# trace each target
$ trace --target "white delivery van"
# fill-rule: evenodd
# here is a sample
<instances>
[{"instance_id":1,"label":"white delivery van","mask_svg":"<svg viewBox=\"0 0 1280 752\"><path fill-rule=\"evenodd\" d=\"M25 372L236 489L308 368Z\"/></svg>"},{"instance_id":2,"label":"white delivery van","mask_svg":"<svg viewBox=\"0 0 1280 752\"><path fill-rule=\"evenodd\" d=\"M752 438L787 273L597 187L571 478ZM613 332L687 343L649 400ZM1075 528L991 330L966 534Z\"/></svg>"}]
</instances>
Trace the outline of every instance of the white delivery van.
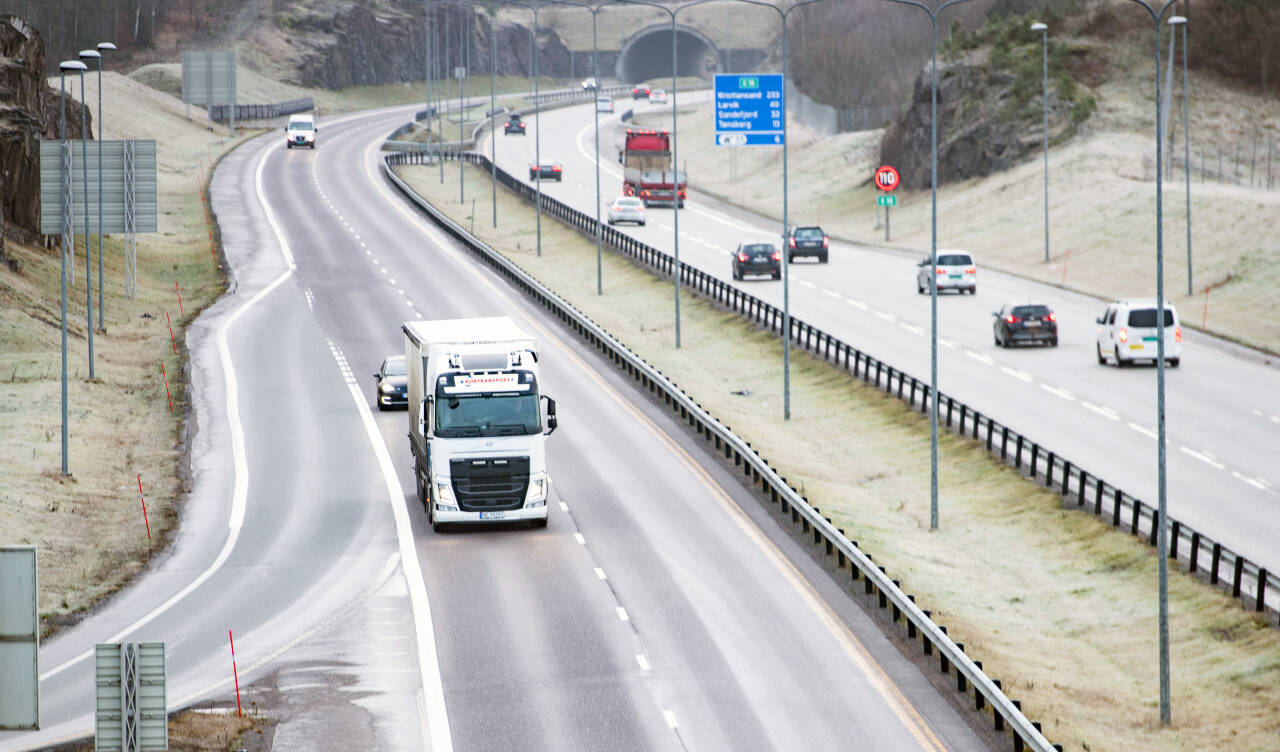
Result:
<instances>
[{"instance_id":1,"label":"white delivery van","mask_svg":"<svg viewBox=\"0 0 1280 752\"><path fill-rule=\"evenodd\" d=\"M410 321L403 324L408 382L409 433L417 493L425 508L434 531L447 524L528 521L537 528L547 525L550 481L546 468L545 439L557 426L554 400L540 394L537 340L508 317Z\"/></svg>"},{"instance_id":2,"label":"white delivery van","mask_svg":"<svg viewBox=\"0 0 1280 752\"><path fill-rule=\"evenodd\" d=\"M305 147L314 149L317 130L315 125L314 116L309 114L296 114L290 116L286 129L286 147L291 149L296 146L300 148Z\"/></svg>"}]
</instances>

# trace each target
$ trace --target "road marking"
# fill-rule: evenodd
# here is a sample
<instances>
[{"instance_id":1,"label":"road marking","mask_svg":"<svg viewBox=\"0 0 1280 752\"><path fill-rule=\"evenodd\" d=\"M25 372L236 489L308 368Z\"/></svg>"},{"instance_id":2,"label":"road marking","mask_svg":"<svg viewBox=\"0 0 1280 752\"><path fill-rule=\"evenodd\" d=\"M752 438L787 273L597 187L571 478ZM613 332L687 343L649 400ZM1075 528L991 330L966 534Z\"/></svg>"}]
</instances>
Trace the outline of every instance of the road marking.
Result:
<instances>
[{"instance_id":1,"label":"road marking","mask_svg":"<svg viewBox=\"0 0 1280 752\"><path fill-rule=\"evenodd\" d=\"M1131 422L1127 425L1132 429L1152 439L1158 439L1156 432L1152 430Z\"/></svg>"},{"instance_id":2,"label":"road marking","mask_svg":"<svg viewBox=\"0 0 1280 752\"><path fill-rule=\"evenodd\" d=\"M1113 421L1119 421L1118 415L1115 410L1109 407L1095 405L1082 399L1081 403L1083 407Z\"/></svg>"},{"instance_id":3,"label":"road marking","mask_svg":"<svg viewBox=\"0 0 1280 752\"><path fill-rule=\"evenodd\" d=\"M629 622L629 617L624 607L620 606L616 608L616 612L621 622Z\"/></svg>"},{"instance_id":4,"label":"road marking","mask_svg":"<svg viewBox=\"0 0 1280 752\"><path fill-rule=\"evenodd\" d=\"M1267 487L1264 483L1257 479L1248 477L1236 471L1232 471L1233 476L1242 481L1254 487L1259 490L1266 491Z\"/></svg>"},{"instance_id":5,"label":"road marking","mask_svg":"<svg viewBox=\"0 0 1280 752\"><path fill-rule=\"evenodd\" d=\"M1002 371L1007 374L1028 383L1032 382L1032 375L1024 371L1012 369L1005 366L1000 366Z\"/></svg>"},{"instance_id":6,"label":"road marking","mask_svg":"<svg viewBox=\"0 0 1280 752\"><path fill-rule=\"evenodd\" d=\"M796 283L802 286L812 289L816 289L817 286L813 283L802 279L795 279Z\"/></svg>"},{"instance_id":7,"label":"road marking","mask_svg":"<svg viewBox=\"0 0 1280 752\"><path fill-rule=\"evenodd\" d=\"M581 545L585 545L585 539L583 535L579 532L574 532L574 539Z\"/></svg>"},{"instance_id":8,"label":"road marking","mask_svg":"<svg viewBox=\"0 0 1280 752\"><path fill-rule=\"evenodd\" d=\"M651 667L648 660L645 655L641 654L636 654L635 658L639 666L642 671L649 671Z\"/></svg>"},{"instance_id":9,"label":"road marking","mask_svg":"<svg viewBox=\"0 0 1280 752\"><path fill-rule=\"evenodd\" d=\"M966 355L971 358L987 365L994 365L994 359L984 354L969 350L964 350Z\"/></svg>"},{"instance_id":10,"label":"road marking","mask_svg":"<svg viewBox=\"0 0 1280 752\"><path fill-rule=\"evenodd\" d=\"M1260 417L1264 417L1264 412L1258 409L1254 409L1253 412L1256 416Z\"/></svg>"},{"instance_id":11,"label":"road marking","mask_svg":"<svg viewBox=\"0 0 1280 752\"><path fill-rule=\"evenodd\" d=\"M1209 455L1205 453L1198 452L1184 445L1180 446L1180 450L1184 453L1209 465L1219 470L1225 469L1225 465L1217 461Z\"/></svg>"},{"instance_id":12,"label":"road marking","mask_svg":"<svg viewBox=\"0 0 1280 752\"><path fill-rule=\"evenodd\" d=\"M896 315L877 310L872 313L878 317L886 321L891 323L896 321Z\"/></svg>"},{"instance_id":13,"label":"road marking","mask_svg":"<svg viewBox=\"0 0 1280 752\"><path fill-rule=\"evenodd\" d=\"M1075 401L1074 395L1070 391L1063 388L1056 387L1042 383L1039 386L1046 391L1068 401Z\"/></svg>"},{"instance_id":14,"label":"road marking","mask_svg":"<svg viewBox=\"0 0 1280 752\"><path fill-rule=\"evenodd\" d=\"M960 345L957 341L939 337L938 343L950 349L955 349Z\"/></svg>"},{"instance_id":15,"label":"road marking","mask_svg":"<svg viewBox=\"0 0 1280 752\"><path fill-rule=\"evenodd\" d=\"M1270 420L1275 423L1280 424L1280 416L1272 415L1271 414L1270 419Z\"/></svg>"},{"instance_id":16,"label":"road marking","mask_svg":"<svg viewBox=\"0 0 1280 752\"><path fill-rule=\"evenodd\" d=\"M845 301L851 305L865 311L868 310L868 305L861 301L849 298L845 298Z\"/></svg>"},{"instance_id":17,"label":"road marking","mask_svg":"<svg viewBox=\"0 0 1280 752\"><path fill-rule=\"evenodd\" d=\"M821 292L824 294L837 299L841 297L839 293L825 288L821 288Z\"/></svg>"},{"instance_id":18,"label":"road marking","mask_svg":"<svg viewBox=\"0 0 1280 752\"><path fill-rule=\"evenodd\" d=\"M559 505L562 511L563 512L568 513L569 509L567 504L563 502L559 502Z\"/></svg>"},{"instance_id":19,"label":"road marking","mask_svg":"<svg viewBox=\"0 0 1280 752\"><path fill-rule=\"evenodd\" d=\"M598 567L594 568L594 572L598 579L603 580L601 581L607 580L607 576L602 568Z\"/></svg>"},{"instance_id":20,"label":"road marking","mask_svg":"<svg viewBox=\"0 0 1280 752\"><path fill-rule=\"evenodd\" d=\"M389 278L388 283L392 285L396 285L396 279L394 278Z\"/></svg>"},{"instance_id":21,"label":"road marking","mask_svg":"<svg viewBox=\"0 0 1280 752\"><path fill-rule=\"evenodd\" d=\"M922 337L926 332L922 327L912 324L904 322L899 322L899 326L905 330Z\"/></svg>"},{"instance_id":22,"label":"road marking","mask_svg":"<svg viewBox=\"0 0 1280 752\"><path fill-rule=\"evenodd\" d=\"M403 289L399 289L399 287L397 290L398 294L402 296L406 294L405 293ZM394 285L394 280L393 283Z\"/></svg>"},{"instance_id":23,"label":"road marking","mask_svg":"<svg viewBox=\"0 0 1280 752\"><path fill-rule=\"evenodd\" d=\"M662 712L665 720L669 728L673 730L677 728L677 723L675 715L672 711L664 709Z\"/></svg>"}]
</instances>

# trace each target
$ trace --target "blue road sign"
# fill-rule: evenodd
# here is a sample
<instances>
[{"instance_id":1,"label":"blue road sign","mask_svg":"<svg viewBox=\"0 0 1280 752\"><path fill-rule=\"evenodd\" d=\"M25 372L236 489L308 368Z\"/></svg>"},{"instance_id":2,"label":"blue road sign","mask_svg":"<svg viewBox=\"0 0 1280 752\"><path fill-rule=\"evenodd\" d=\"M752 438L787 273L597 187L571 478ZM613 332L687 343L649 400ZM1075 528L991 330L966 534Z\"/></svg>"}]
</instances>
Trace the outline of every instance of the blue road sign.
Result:
<instances>
[{"instance_id":1,"label":"blue road sign","mask_svg":"<svg viewBox=\"0 0 1280 752\"><path fill-rule=\"evenodd\" d=\"M785 138L784 128L785 106L783 80L781 74L716 74L715 79L715 128L716 144L730 146L759 145L782 145Z\"/></svg>"}]
</instances>

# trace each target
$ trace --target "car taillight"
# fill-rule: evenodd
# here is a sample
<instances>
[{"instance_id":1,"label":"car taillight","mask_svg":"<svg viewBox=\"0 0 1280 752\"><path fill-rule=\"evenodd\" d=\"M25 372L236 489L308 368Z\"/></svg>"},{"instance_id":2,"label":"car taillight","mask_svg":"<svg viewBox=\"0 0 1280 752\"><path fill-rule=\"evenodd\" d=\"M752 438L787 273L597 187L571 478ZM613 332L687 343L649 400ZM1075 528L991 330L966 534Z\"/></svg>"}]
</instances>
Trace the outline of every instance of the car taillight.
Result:
<instances>
[{"instance_id":1,"label":"car taillight","mask_svg":"<svg viewBox=\"0 0 1280 752\"><path fill-rule=\"evenodd\" d=\"M938 267L935 272L939 275L943 275L946 274L946 270L942 267Z\"/></svg>"},{"instance_id":2,"label":"car taillight","mask_svg":"<svg viewBox=\"0 0 1280 752\"><path fill-rule=\"evenodd\" d=\"M774 251L770 257L774 260L781 260L781 252L779 251Z\"/></svg>"},{"instance_id":3,"label":"car taillight","mask_svg":"<svg viewBox=\"0 0 1280 752\"><path fill-rule=\"evenodd\" d=\"M747 254L743 253L739 253L737 257L739 261L745 263L748 259Z\"/></svg>"},{"instance_id":4,"label":"car taillight","mask_svg":"<svg viewBox=\"0 0 1280 752\"><path fill-rule=\"evenodd\" d=\"M1118 334L1118 338L1121 343L1127 342L1128 336L1126 327L1120 327Z\"/></svg>"},{"instance_id":5,"label":"car taillight","mask_svg":"<svg viewBox=\"0 0 1280 752\"><path fill-rule=\"evenodd\" d=\"M1005 319L1006 323L1012 324L1017 322L1020 320L1016 317L1011 315L1006 315Z\"/></svg>"},{"instance_id":6,"label":"car taillight","mask_svg":"<svg viewBox=\"0 0 1280 752\"><path fill-rule=\"evenodd\" d=\"M824 249L829 247L829 239L826 235L825 237L824 235L822 245Z\"/></svg>"},{"instance_id":7,"label":"car taillight","mask_svg":"<svg viewBox=\"0 0 1280 752\"><path fill-rule=\"evenodd\" d=\"M555 172L559 172L561 171L561 167L558 165L553 167L553 171Z\"/></svg>"},{"instance_id":8,"label":"car taillight","mask_svg":"<svg viewBox=\"0 0 1280 752\"><path fill-rule=\"evenodd\" d=\"M1175 341L1179 343L1182 341L1182 333L1180 325L1179 327L1175 327Z\"/></svg>"},{"instance_id":9,"label":"car taillight","mask_svg":"<svg viewBox=\"0 0 1280 752\"><path fill-rule=\"evenodd\" d=\"M1046 317L1048 321L1052 322L1056 322L1056 316L1054 313L1050 312Z\"/></svg>"},{"instance_id":10,"label":"car taillight","mask_svg":"<svg viewBox=\"0 0 1280 752\"><path fill-rule=\"evenodd\" d=\"M965 273L968 274L976 274L976 267L968 267L970 268L966 268Z\"/></svg>"},{"instance_id":11,"label":"car taillight","mask_svg":"<svg viewBox=\"0 0 1280 752\"><path fill-rule=\"evenodd\" d=\"M792 250L796 248L796 241L794 237L789 239L789 246Z\"/></svg>"}]
</instances>

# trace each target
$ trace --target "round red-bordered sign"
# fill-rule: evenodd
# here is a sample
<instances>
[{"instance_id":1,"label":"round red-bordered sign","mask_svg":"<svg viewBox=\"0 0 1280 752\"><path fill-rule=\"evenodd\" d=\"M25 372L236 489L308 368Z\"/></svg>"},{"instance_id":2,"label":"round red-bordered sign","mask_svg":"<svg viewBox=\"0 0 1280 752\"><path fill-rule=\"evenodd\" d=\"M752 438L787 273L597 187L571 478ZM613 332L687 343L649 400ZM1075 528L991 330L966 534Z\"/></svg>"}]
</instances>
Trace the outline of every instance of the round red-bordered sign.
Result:
<instances>
[{"instance_id":1,"label":"round red-bordered sign","mask_svg":"<svg viewBox=\"0 0 1280 752\"><path fill-rule=\"evenodd\" d=\"M891 192L897 189L900 183L900 176L897 170L893 166L885 165L877 169L874 176L874 181L877 188L883 191Z\"/></svg>"}]
</instances>

